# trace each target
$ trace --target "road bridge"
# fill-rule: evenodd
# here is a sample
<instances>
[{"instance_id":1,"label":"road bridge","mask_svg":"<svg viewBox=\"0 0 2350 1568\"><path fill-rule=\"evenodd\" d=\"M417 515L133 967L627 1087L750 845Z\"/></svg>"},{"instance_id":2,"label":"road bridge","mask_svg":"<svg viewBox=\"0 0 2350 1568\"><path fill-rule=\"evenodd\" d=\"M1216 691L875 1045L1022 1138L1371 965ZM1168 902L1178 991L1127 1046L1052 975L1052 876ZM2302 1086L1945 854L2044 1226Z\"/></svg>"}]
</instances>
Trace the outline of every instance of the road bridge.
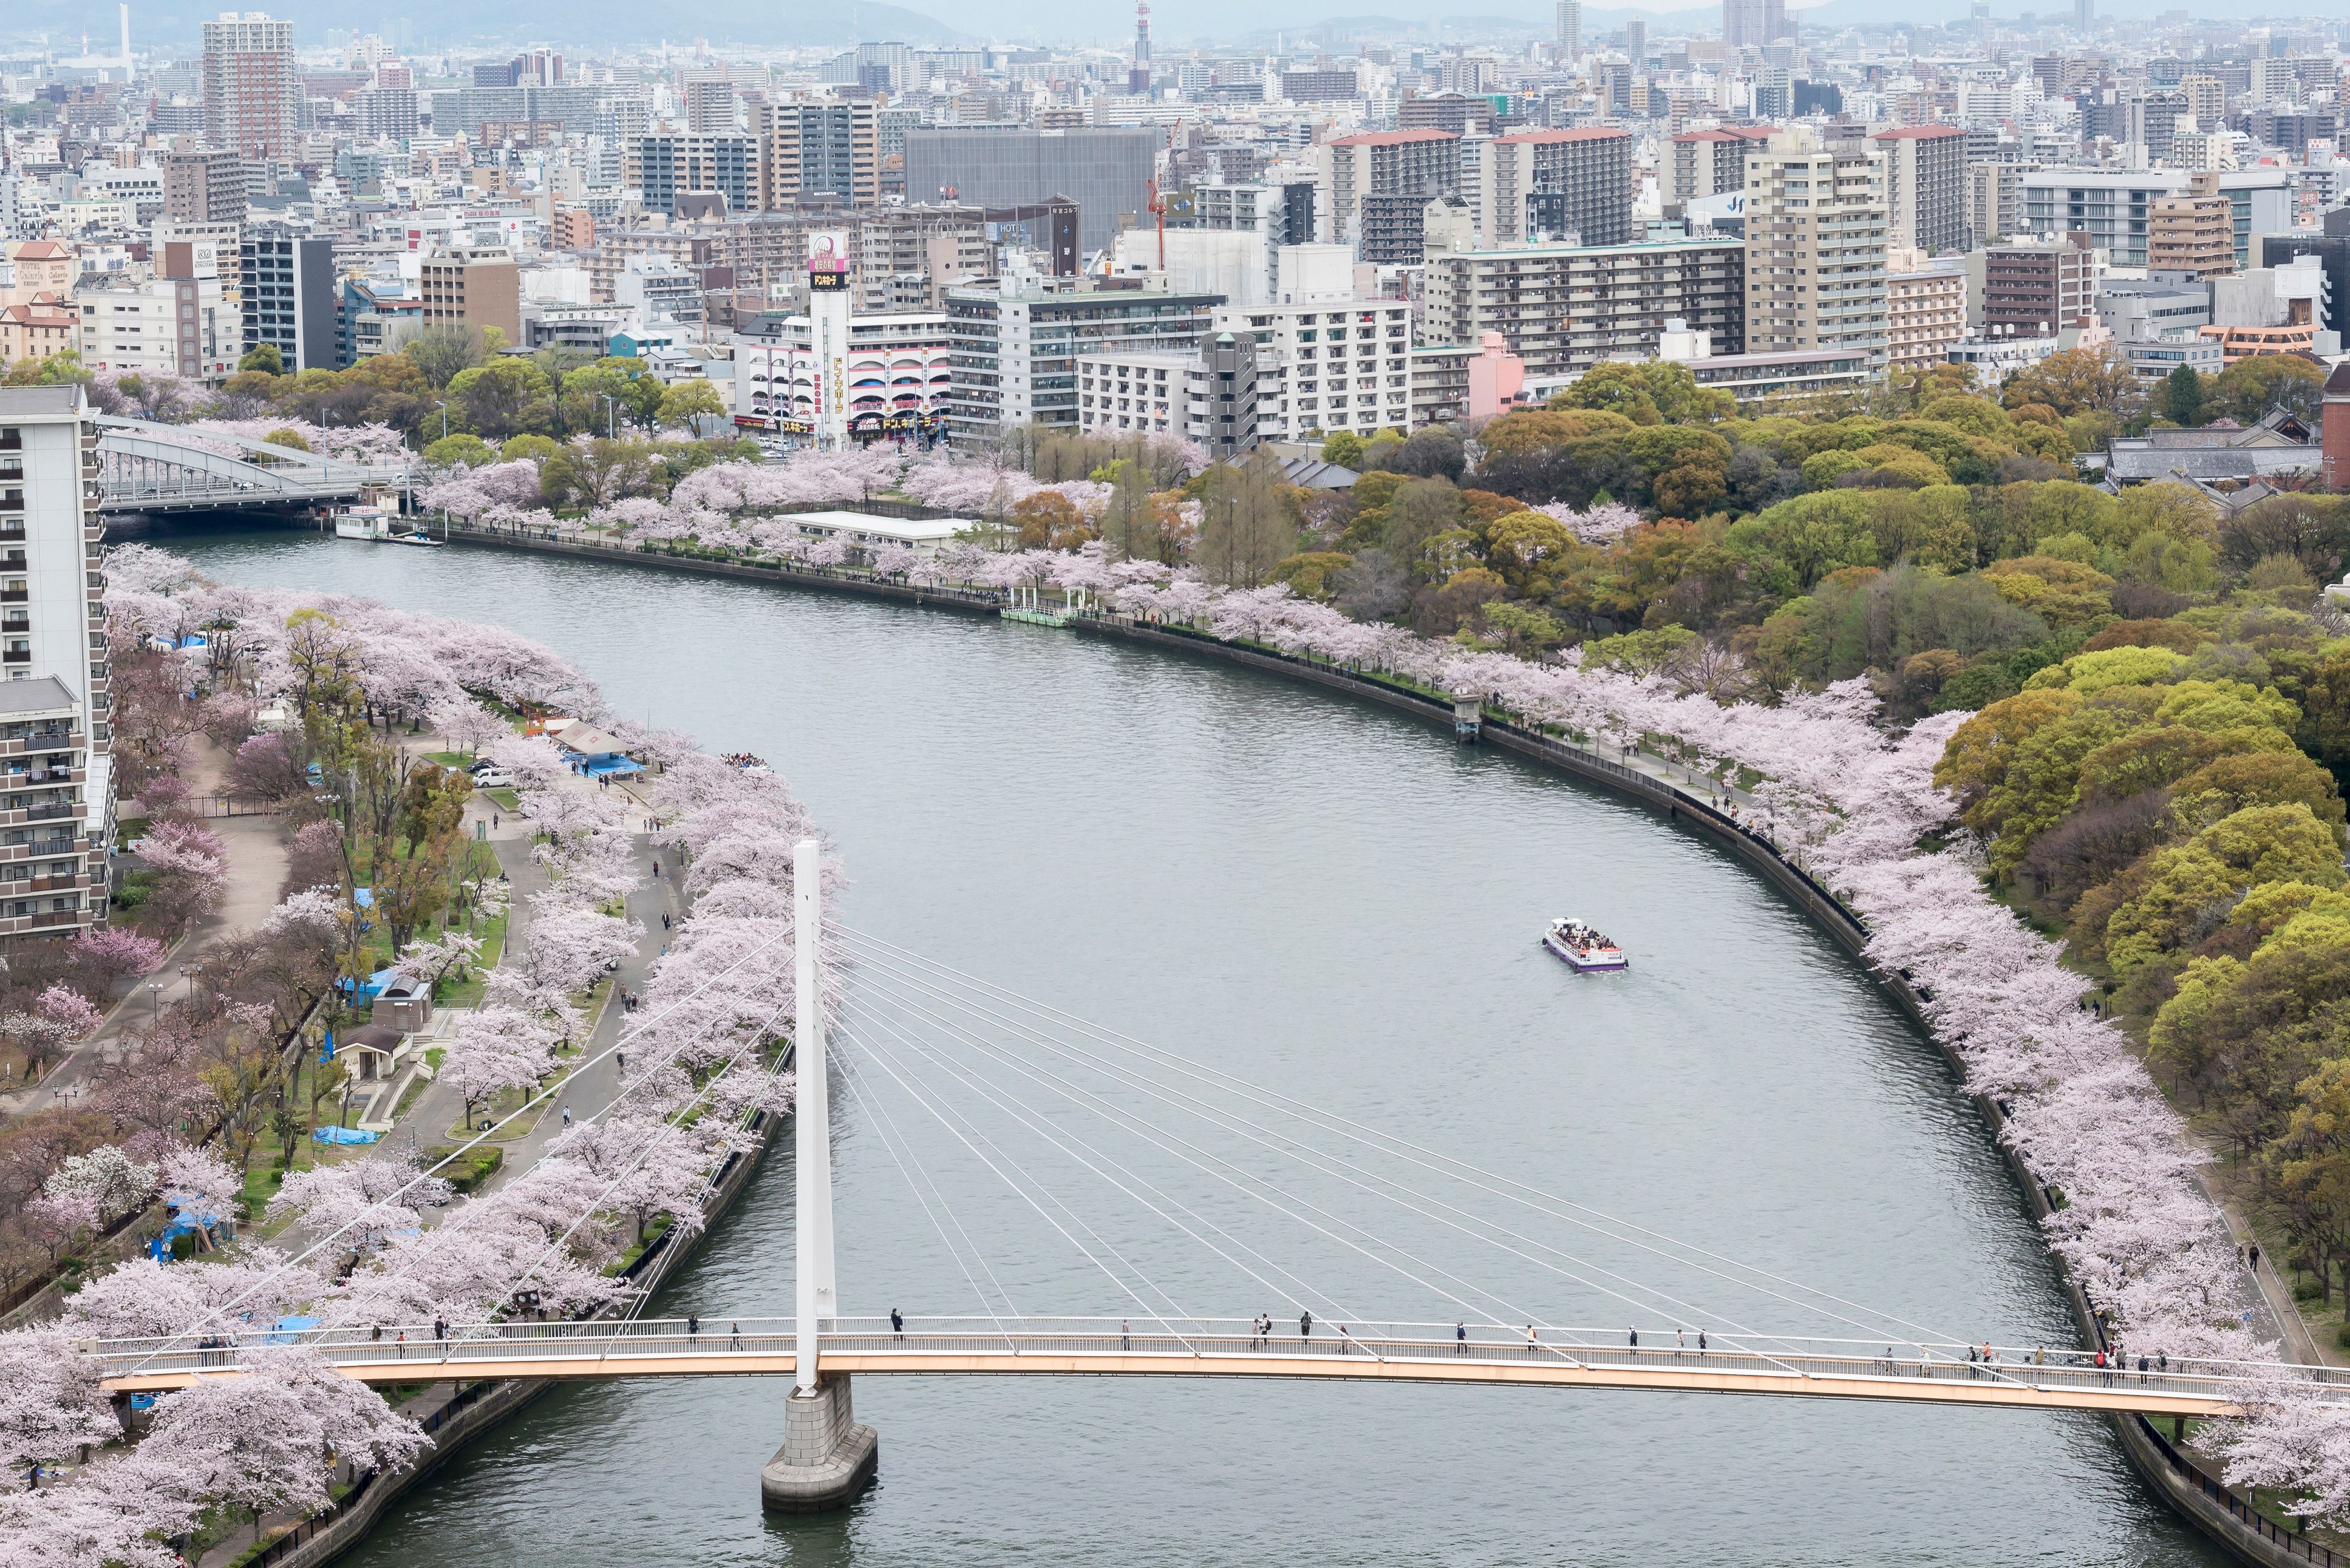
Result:
<instances>
[{"instance_id":1,"label":"road bridge","mask_svg":"<svg viewBox=\"0 0 2350 1568\"><path fill-rule=\"evenodd\" d=\"M368 494L406 490L412 482L408 466L359 464L247 438L114 416L96 415L90 420L99 431L101 511L122 513L180 513L206 510L301 509L357 502Z\"/></svg>"}]
</instances>

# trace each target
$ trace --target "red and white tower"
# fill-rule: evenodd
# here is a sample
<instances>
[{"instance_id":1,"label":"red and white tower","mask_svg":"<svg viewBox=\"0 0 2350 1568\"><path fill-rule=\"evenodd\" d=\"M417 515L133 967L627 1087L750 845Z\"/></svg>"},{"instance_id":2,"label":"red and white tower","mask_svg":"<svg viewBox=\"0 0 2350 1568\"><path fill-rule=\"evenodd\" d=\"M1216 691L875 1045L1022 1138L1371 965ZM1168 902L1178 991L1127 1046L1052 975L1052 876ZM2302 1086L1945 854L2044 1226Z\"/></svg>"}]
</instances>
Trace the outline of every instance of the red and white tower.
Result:
<instances>
[{"instance_id":1,"label":"red and white tower","mask_svg":"<svg viewBox=\"0 0 2350 1568\"><path fill-rule=\"evenodd\" d=\"M1149 6L1147 0L1137 0L1137 26L1133 65L1129 71L1128 92L1131 96L1148 97L1151 91L1152 80L1149 26Z\"/></svg>"}]
</instances>

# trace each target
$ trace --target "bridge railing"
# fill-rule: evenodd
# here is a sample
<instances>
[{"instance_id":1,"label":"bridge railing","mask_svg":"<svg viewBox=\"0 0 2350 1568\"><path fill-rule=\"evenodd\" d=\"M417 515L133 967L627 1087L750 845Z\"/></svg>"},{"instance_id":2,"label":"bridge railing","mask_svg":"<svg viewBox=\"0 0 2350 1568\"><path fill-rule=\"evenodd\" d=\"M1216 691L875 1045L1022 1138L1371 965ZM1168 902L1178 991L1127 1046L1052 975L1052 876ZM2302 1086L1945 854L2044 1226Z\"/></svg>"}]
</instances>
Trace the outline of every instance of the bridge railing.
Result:
<instances>
[{"instance_id":1,"label":"bridge railing","mask_svg":"<svg viewBox=\"0 0 2350 1568\"><path fill-rule=\"evenodd\" d=\"M1924 1343L1889 1344L1803 1336L1719 1335L1671 1329L1640 1332L1537 1324L1525 1331L1417 1323L1281 1323L1261 1334L1247 1319L907 1318L901 1330L883 1317L828 1320L819 1354L874 1359L1162 1357L1173 1362L1262 1356L1367 1359L1400 1363L1528 1364L1602 1371L1720 1373L1748 1377L1944 1384L1965 1382L2049 1390L2133 1391L2230 1405L2292 1381L2338 1390L2350 1404L2350 1375L2340 1369L2210 1360L2096 1367L2089 1353L2065 1350ZM290 1351L312 1353L339 1366L481 1367L484 1375L519 1362L626 1363L675 1357L790 1359L795 1353L795 1323L786 1318L508 1323L452 1326L437 1338L435 1325L370 1325L84 1343L111 1377L233 1372Z\"/></svg>"}]
</instances>

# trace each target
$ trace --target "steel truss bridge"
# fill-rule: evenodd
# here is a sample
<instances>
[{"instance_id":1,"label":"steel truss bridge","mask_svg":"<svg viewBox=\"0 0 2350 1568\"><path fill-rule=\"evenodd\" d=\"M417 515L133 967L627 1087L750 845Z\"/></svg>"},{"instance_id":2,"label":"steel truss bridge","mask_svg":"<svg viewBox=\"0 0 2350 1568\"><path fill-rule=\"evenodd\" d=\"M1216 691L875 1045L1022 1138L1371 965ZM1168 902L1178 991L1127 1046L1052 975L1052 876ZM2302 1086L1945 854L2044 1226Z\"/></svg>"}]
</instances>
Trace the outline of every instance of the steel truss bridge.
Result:
<instances>
[{"instance_id":1,"label":"steel truss bridge","mask_svg":"<svg viewBox=\"0 0 2350 1568\"><path fill-rule=\"evenodd\" d=\"M255 440L99 414L90 421L99 430L101 512L139 513L304 508L359 501L364 494L407 488L411 481L407 468L352 463Z\"/></svg>"}]
</instances>

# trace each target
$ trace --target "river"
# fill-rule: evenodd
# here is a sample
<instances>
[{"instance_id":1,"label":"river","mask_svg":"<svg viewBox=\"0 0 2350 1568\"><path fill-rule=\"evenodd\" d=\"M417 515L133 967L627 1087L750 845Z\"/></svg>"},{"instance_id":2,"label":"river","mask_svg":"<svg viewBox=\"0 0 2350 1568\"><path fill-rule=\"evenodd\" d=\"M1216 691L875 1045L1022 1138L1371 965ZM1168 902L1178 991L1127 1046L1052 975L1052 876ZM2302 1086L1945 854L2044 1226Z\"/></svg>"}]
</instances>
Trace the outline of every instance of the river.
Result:
<instances>
[{"instance_id":1,"label":"river","mask_svg":"<svg viewBox=\"0 0 2350 1568\"><path fill-rule=\"evenodd\" d=\"M179 535L164 541L222 580L348 592L514 628L579 662L621 712L766 757L795 784L847 862L842 918L879 937L1232 1072L1698 1244L1949 1333L2015 1345L2074 1343L2052 1269L2003 1166L1942 1063L1840 950L1734 860L1617 800L1397 717L1249 672L1037 628L764 587L458 546L427 552L257 531ZM812 1521L763 1518L755 1473L780 1441L782 1384L755 1378L557 1387L394 1507L349 1564L1024 1564L1333 1563L2217 1563L2225 1561L2139 1484L2108 1428L2090 1417L1650 1395L1318 1384L866 1379L855 1401L882 1441L879 1482L850 1511ZM844 1311L969 1312L973 1296L873 1125L836 1087L836 1219ZM977 1246L1022 1311L1139 1314L1130 1299L902 1099L895 1106ZM782 1148L653 1310L787 1315L793 1296L789 1149ZM1232 1317L1295 1310L1145 1212L1052 1173L1088 1224L1188 1310ZM1373 1315L1450 1321L1456 1308L1386 1268L1302 1232L1191 1172L1153 1177ZM1623 1304L1409 1216L1363 1208L1354 1217L1556 1324L1626 1323ZM1542 919L1566 911L1597 920L1636 956L1628 974L1576 978L1535 947ZM1515 1223L1640 1279L1654 1262L1521 1215ZM1814 1318L1712 1289L1759 1325L1834 1333Z\"/></svg>"}]
</instances>

